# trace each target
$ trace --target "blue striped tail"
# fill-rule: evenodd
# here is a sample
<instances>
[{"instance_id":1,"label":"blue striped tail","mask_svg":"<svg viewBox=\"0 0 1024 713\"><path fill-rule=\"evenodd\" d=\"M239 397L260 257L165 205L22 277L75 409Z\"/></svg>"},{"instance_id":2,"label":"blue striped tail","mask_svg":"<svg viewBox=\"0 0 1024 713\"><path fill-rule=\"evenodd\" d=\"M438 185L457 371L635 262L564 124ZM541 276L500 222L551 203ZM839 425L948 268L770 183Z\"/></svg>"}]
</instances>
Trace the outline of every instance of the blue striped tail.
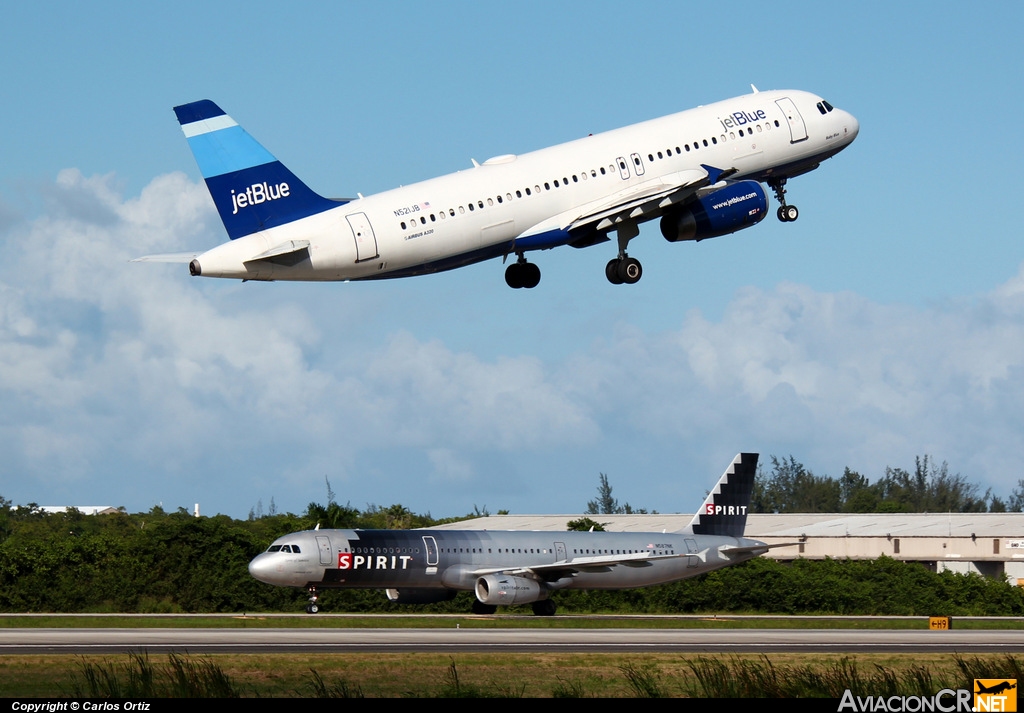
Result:
<instances>
[{"instance_id":1,"label":"blue striped tail","mask_svg":"<svg viewBox=\"0 0 1024 713\"><path fill-rule=\"evenodd\" d=\"M235 239L319 213L342 204L322 197L309 188L211 100L203 100L173 108L230 238Z\"/></svg>"}]
</instances>

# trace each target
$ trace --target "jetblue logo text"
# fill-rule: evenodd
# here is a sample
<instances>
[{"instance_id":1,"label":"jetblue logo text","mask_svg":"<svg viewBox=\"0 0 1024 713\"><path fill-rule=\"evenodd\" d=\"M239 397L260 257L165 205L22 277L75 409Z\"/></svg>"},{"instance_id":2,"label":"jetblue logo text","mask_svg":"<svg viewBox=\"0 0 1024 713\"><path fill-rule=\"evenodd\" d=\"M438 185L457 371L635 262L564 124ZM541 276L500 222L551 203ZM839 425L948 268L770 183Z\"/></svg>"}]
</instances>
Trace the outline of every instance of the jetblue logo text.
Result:
<instances>
[{"instance_id":1,"label":"jetblue logo text","mask_svg":"<svg viewBox=\"0 0 1024 713\"><path fill-rule=\"evenodd\" d=\"M399 569L406 570L413 557L408 555L356 555L349 553L339 553L338 568L342 570L375 570L388 569L392 570Z\"/></svg>"},{"instance_id":2,"label":"jetblue logo text","mask_svg":"<svg viewBox=\"0 0 1024 713\"><path fill-rule=\"evenodd\" d=\"M754 112L735 112L731 115L723 119L720 118L720 122L725 129L730 129L739 127L751 123L766 119L766 115L765 111L760 109Z\"/></svg>"},{"instance_id":3,"label":"jetblue logo text","mask_svg":"<svg viewBox=\"0 0 1024 713\"><path fill-rule=\"evenodd\" d=\"M239 209L288 196L290 192L290 186L284 182L274 185L264 182L250 185L242 192L231 191L233 210L232 215L238 214Z\"/></svg>"},{"instance_id":4,"label":"jetblue logo text","mask_svg":"<svg viewBox=\"0 0 1024 713\"><path fill-rule=\"evenodd\" d=\"M710 515L747 515L747 506L727 506L711 504L707 504L706 507L705 514Z\"/></svg>"}]
</instances>

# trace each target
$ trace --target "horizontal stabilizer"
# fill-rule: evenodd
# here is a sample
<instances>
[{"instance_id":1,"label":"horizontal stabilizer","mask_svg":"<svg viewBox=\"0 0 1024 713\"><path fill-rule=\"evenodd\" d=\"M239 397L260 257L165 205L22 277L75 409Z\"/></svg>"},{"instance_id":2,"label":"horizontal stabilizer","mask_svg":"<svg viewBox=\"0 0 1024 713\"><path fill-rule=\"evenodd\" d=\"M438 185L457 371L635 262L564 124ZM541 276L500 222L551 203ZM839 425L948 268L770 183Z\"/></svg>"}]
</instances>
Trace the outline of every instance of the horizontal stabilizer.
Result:
<instances>
[{"instance_id":1,"label":"horizontal stabilizer","mask_svg":"<svg viewBox=\"0 0 1024 713\"><path fill-rule=\"evenodd\" d=\"M130 262L143 262L166 263L188 263L200 254L194 251L186 253L173 253L150 255L132 259Z\"/></svg>"},{"instance_id":2,"label":"horizontal stabilizer","mask_svg":"<svg viewBox=\"0 0 1024 713\"><path fill-rule=\"evenodd\" d=\"M310 245L309 240L294 240L287 241L268 250L254 257L244 261L246 263L273 258L280 256L307 250Z\"/></svg>"},{"instance_id":3,"label":"horizontal stabilizer","mask_svg":"<svg viewBox=\"0 0 1024 713\"><path fill-rule=\"evenodd\" d=\"M719 549L720 554L727 557L731 557L739 555L762 554L767 551L775 548L796 546L803 543L798 542L792 542L788 543L780 543L768 545L763 543L755 546L731 547L723 547Z\"/></svg>"}]
</instances>

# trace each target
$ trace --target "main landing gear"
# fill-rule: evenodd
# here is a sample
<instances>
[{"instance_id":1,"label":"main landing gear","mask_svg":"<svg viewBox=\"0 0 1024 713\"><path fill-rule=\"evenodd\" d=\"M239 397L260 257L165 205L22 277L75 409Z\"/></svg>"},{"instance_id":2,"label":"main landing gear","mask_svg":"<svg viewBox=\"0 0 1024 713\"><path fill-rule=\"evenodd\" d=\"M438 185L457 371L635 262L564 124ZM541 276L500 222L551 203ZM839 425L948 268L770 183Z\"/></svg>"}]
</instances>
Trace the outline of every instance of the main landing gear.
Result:
<instances>
[{"instance_id":1,"label":"main landing gear","mask_svg":"<svg viewBox=\"0 0 1024 713\"><path fill-rule=\"evenodd\" d=\"M517 262L511 264L506 268L505 279L508 286L514 289L524 288L531 289L535 287L539 284L541 277L541 273L538 266L527 261L523 254L519 252Z\"/></svg>"},{"instance_id":2,"label":"main landing gear","mask_svg":"<svg viewBox=\"0 0 1024 713\"><path fill-rule=\"evenodd\" d=\"M308 614L315 614L319 611L317 590L315 586L308 586L309 598L309 602L307 605L306 610Z\"/></svg>"},{"instance_id":3,"label":"main landing gear","mask_svg":"<svg viewBox=\"0 0 1024 713\"><path fill-rule=\"evenodd\" d=\"M557 608L555 602L549 599L532 602L532 609L535 616L553 616L555 613Z\"/></svg>"},{"instance_id":4,"label":"main landing gear","mask_svg":"<svg viewBox=\"0 0 1024 713\"><path fill-rule=\"evenodd\" d=\"M773 191L780 205L777 211L777 217L782 222L791 222L797 220L799 213L797 207L786 203L785 197L786 189L785 191L786 178L768 180L768 185Z\"/></svg>"},{"instance_id":5,"label":"main landing gear","mask_svg":"<svg viewBox=\"0 0 1024 713\"><path fill-rule=\"evenodd\" d=\"M627 222L619 225L616 231L619 250L618 256L610 261L606 266L606 276L611 284L635 284L641 279L643 270L639 260L629 257L626 252L627 243L639 234L639 228L635 222Z\"/></svg>"},{"instance_id":6,"label":"main landing gear","mask_svg":"<svg viewBox=\"0 0 1024 713\"><path fill-rule=\"evenodd\" d=\"M634 284L639 281L642 275L642 265L637 259L628 257L624 253L622 256L612 259L606 266L606 276L610 283L617 285L620 284Z\"/></svg>"},{"instance_id":7,"label":"main landing gear","mask_svg":"<svg viewBox=\"0 0 1024 713\"><path fill-rule=\"evenodd\" d=\"M484 604L478 600L474 599L471 608L472 613L478 615L492 615L496 613L497 609L497 605Z\"/></svg>"}]
</instances>

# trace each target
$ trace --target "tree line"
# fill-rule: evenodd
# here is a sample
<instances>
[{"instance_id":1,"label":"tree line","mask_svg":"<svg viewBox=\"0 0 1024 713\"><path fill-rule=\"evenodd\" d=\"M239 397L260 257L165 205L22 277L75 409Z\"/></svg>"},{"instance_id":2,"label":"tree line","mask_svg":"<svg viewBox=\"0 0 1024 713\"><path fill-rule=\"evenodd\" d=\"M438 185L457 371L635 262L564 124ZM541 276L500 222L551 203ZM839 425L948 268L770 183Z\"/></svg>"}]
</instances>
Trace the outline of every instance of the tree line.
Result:
<instances>
[{"instance_id":1,"label":"tree line","mask_svg":"<svg viewBox=\"0 0 1024 713\"><path fill-rule=\"evenodd\" d=\"M757 513L835 513L986 512L1021 512L1024 508L1024 480L1020 480L1007 498L1001 498L988 489L981 493L979 486L960 473L952 474L946 462L937 465L928 455L916 457L913 471L887 467L884 474L874 481L847 466L841 477L817 476L791 455L785 458L770 456L771 472L765 475L760 464L752 497L751 511Z\"/></svg>"},{"instance_id":2,"label":"tree line","mask_svg":"<svg viewBox=\"0 0 1024 713\"><path fill-rule=\"evenodd\" d=\"M426 527L485 514L486 508L464 516L439 519L414 513L403 505L355 507L337 503L328 483L327 505L311 502L302 514L254 511L241 520L222 515L195 518L184 508L168 512L157 506L146 512L87 516L75 510L49 515L34 505L16 506L0 496L0 610L10 612L178 612L302 611L306 596L304 590L269 586L249 577L247 563L280 535L317 526L328 528L397 529ZM976 614L1024 616L1024 591L974 574L932 573L923 566L884 558L873 561L798 561L786 565L765 558L661 587L613 592L566 591L557 594L561 611L829 613L850 614ZM1024 500L1024 481L1004 502L926 458L918 459L914 472L890 469L875 483L847 469L840 479L816 476L791 457L771 459L770 473L758 473L753 505L756 512L802 512L1020 511ZM373 590L329 590L322 593L322 606L333 611L408 611ZM627 511L613 497L607 476L601 475L598 500L591 502L590 515L608 509ZM450 602L420 607L426 611L468 612L472 595L464 592ZM574 524L581 529L599 526L596 520L584 518Z\"/></svg>"}]
</instances>

